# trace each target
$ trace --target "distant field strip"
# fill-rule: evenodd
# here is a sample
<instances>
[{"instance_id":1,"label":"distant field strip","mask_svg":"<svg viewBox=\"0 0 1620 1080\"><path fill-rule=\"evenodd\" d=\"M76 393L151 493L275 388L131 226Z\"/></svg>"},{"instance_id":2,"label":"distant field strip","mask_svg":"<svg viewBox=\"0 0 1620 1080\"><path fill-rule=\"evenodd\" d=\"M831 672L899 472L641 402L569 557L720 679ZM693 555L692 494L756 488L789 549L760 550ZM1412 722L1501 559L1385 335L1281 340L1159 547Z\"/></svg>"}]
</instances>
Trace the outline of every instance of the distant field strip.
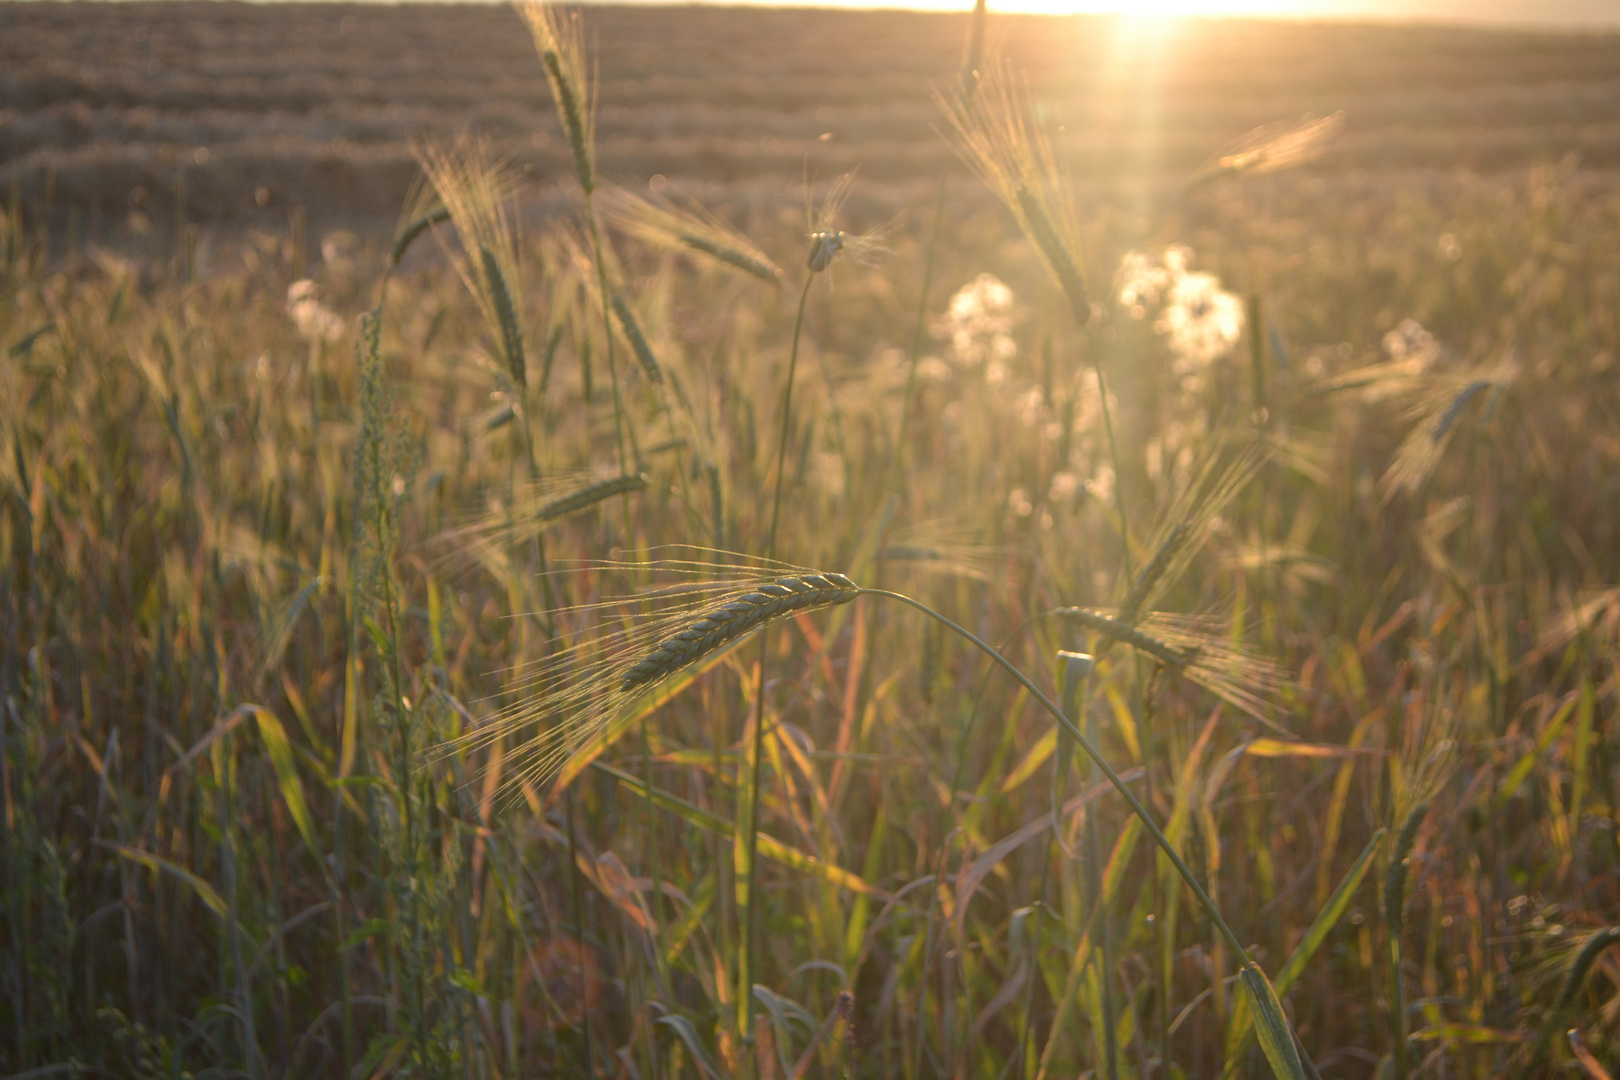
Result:
<instances>
[{"instance_id":1,"label":"distant field strip","mask_svg":"<svg viewBox=\"0 0 1620 1080\"><path fill-rule=\"evenodd\" d=\"M415 173L411 139L477 131L542 181L567 181L571 165L540 66L515 13L502 6L241 5L42 3L6 5L0 13L0 189L92 227L120 224L133 209L155 221L278 226L296 205L333 222L391 222ZM1620 166L1620 35L1194 22L1155 45L1122 35L1108 19L998 18L1000 50L1028 72L1036 100L1066 119L1060 147L1081 183L1107 184L1128 177L1183 178L1231 135L1270 121L1345 110L1347 131L1317 168L1324 174L1513 169L1577 154L1584 167ZM590 20L601 67L598 161L604 178L640 184L659 174L713 202L784 201L810 172L826 178L858 165L873 213L903 205L950 158L929 93L959 67L965 16L886 12L593 7Z\"/></svg>"}]
</instances>

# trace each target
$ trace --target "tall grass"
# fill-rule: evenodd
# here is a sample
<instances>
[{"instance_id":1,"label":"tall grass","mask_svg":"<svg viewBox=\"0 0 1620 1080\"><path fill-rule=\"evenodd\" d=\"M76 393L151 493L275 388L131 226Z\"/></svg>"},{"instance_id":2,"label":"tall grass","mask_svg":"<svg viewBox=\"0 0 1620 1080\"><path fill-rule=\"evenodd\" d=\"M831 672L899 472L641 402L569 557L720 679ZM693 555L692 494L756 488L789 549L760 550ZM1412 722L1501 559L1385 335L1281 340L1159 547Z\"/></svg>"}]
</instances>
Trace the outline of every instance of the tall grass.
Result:
<instances>
[{"instance_id":1,"label":"tall grass","mask_svg":"<svg viewBox=\"0 0 1620 1080\"><path fill-rule=\"evenodd\" d=\"M802 225L744 222L607 188L595 173L593 87L578 25L532 7L537 66L572 137L578 216L536 220L519 177L470 143L421 149L428 181L388 243L295 280L302 240L255 238L248 273L192 277L185 252L142 265L94 248L55 254L26 203L1 217L0 653L0 1073L30 1075L877 1077L1564 1075L1615 1054L1614 651L1620 631L1617 387L1620 203L1610 182L1567 165L1318 207L1296 165L1333 124L1251 133L1155 214L1153 247L1072 190L1029 105L971 58L943 117L1005 205L953 220L955 178L915 220L889 224L883 262L848 258L872 238L856 202ZM590 359L606 357L612 395L593 382ZM810 193L836 208L847 180Z\"/></svg>"}]
</instances>

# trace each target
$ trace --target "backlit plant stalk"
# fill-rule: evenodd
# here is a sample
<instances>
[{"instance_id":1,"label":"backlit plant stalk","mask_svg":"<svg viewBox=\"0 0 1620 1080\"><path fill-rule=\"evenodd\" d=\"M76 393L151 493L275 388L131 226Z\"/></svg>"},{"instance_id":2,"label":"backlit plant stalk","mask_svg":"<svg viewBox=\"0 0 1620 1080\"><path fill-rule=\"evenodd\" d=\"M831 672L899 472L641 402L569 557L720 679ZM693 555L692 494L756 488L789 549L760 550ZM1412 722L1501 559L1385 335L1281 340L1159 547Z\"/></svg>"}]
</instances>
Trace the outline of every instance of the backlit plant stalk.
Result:
<instances>
[{"instance_id":1,"label":"backlit plant stalk","mask_svg":"<svg viewBox=\"0 0 1620 1080\"><path fill-rule=\"evenodd\" d=\"M1017 667L979 637L922 602L891 590L860 587L842 574L808 573L775 581L701 613L680 630L652 646L620 678L637 686L649 686L695 663L755 629L763 629L785 615L847 603L863 595L891 600L915 609L975 646L1023 687L1105 777L1146 829L1237 959L1246 996L1256 1020L1256 1033L1278 1080L1301 1080L1308 1075L1298 1043L1268 980L1226 921L1203 886L1137 797L1079 726ZM757 801L758 748L763 717L762 705L756 715L753 797ZM753 852L758 834L753 831L739 849ZM753 825L753 809L739 813L739 824ZM754 866L740 867L752 877Z\"/></svg>"}]
</instances>

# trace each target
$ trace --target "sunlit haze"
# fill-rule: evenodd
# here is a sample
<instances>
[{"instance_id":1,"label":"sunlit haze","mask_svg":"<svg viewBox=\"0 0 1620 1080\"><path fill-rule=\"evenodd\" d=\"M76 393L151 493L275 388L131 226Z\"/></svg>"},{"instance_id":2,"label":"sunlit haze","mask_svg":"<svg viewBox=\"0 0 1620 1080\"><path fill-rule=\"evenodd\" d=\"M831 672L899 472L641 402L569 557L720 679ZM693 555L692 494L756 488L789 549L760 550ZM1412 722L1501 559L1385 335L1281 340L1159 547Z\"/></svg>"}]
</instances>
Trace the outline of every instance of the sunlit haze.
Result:
<instances>
[{"instance_id":1,"label":"sunlit haze","mask_svg":"<svg viewBox=\"0 0 1620 1080\"><path fill-rule=\"evenodd\" d=\"M1410 22L1609 29L1620 28L1620 0L1385 0L1008 0L990 5L996 12L1058 15L1077 14L1113 14L1150 21L1191 17ZM776 6L809 6L851 8L893 8L950 11L968 6L961 0L823 0L808 5L804 0L715 0L722 3L735 2Z\"/></svg>"}]
</instances>

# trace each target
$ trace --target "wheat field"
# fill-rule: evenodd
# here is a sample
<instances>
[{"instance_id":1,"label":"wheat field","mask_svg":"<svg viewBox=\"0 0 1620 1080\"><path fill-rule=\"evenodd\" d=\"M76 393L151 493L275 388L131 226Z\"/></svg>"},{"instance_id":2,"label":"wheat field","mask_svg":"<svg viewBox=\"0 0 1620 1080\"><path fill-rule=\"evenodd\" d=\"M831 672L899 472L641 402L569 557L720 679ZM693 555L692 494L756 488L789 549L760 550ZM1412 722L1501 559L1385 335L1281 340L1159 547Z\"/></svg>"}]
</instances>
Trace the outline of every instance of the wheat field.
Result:
<instances>
[{"instance_id":1,"label":"wheat field","mask_svg":"<svg viewBox=\"0 0 1620 1080\"><path fill-rule=\"evenodd\" d=\"M21 1077L901 1078L1609 1076L1620 1048L1620 847L1614 750L1620 580L1620 35L1198 21L1148 34L1116 20L793 10L66 3L0 9L0 781L0 1074Z\"/></svg>"}]
</instances>

